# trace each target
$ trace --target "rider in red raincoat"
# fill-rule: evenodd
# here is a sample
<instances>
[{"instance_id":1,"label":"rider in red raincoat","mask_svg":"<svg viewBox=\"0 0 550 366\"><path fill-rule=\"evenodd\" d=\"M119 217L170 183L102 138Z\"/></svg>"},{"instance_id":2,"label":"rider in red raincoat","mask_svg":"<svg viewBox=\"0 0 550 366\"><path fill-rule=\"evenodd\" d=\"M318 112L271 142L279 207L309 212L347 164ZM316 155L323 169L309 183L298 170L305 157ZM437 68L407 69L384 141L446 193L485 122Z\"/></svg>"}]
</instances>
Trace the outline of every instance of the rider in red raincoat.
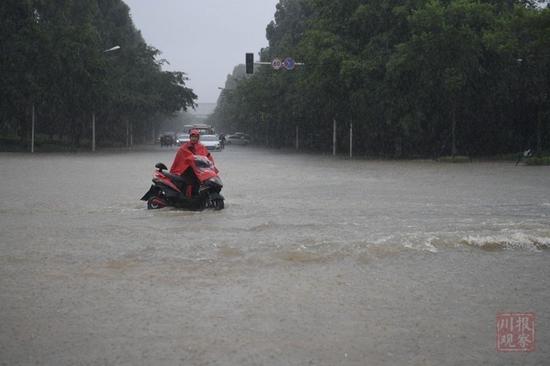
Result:
<instances>
[{"instance_id":1,"label":"rider in red raincoat","mask_svg":"<svg viewBox=\"0 0 550 366\"><path fill-rule=\"evenodd\" d=\"M206 157L214 163L213 157L204 145L199 142L200 136L200 132L196 129L192 129L190 132L190 141L182 145L177 152L170 170L170 174L182 176L188 184L186 191L186 195L191 196L193 191L197 190L200 183L194 172L191 165L193 161L193 155L201 155Z\"/></svg>"}]
</instances>

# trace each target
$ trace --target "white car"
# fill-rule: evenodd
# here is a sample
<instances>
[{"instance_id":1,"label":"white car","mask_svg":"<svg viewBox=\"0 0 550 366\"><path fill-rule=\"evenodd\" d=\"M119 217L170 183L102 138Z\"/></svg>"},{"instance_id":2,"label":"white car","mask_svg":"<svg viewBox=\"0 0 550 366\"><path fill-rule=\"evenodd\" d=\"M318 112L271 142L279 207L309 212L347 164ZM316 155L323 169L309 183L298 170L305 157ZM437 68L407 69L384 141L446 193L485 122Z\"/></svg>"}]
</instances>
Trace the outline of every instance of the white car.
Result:
<instances>
[{"instance_id":1,"label":"white car","mask_svg":"<svg viewBox=\"0 0 550 366\"><path fill-rule=\"evenodd\" d=\"M250 142L250 138L247 134L240 132L236 132L236 133L229 135L226 136L226 144L243 145L248 145Z\"/></svg>"},{"instance_id":2,"label":"white car","mask_svg":"<svg viewBox=\"0 0 550 366\"><path fill-rule=\"evenodd\" d=\"M204 145L209 151L220 151L221 149L219 137L218 135L201 135L200 139L200 143Z\"/></svg>"},{"instance_id":3,"label":"white car","mask_svg":"<svg viewBox=\"0 0 550 366\"><path fill-rule=\"evenodd\" d=\"M176 143L179 147L180 146L185 143L191 140L188 133L180 133L179 135L178 133L176 139Z\"/></svg>"}]
</instances>

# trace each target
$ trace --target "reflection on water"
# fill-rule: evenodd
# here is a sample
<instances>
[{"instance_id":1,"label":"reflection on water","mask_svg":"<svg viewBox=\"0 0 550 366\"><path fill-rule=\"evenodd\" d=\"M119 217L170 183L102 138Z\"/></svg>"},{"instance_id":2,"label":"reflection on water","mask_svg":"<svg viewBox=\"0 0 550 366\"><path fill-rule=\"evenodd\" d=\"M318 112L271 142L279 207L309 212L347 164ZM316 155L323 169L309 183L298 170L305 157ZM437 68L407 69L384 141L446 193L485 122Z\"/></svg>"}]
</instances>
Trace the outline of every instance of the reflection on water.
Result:
<instances>
[{"instance_id":1,"label":"reflection on water","mask_svg":"<svg viewBox=\"0 0 550 366\"><path fill-rule=\"evenodd\" d=\"M546 167L516 167L511 163L442 164L430 161L357 161L235 147L214 154L225 185L226 210L193 212L172 209L148 210L139 199L148 188L155 162L171 163L175 149L74 155L50 154L0 154L0 260L2 323L8 325L0 335L0 363L25 363L27 353L53 364L71 364L75 360L112 363L120 356L129 364L141 362L133 356L147 344L156 345L147 351L156 361L162 353L169 364L190 360L189 364L212 363L224 357L224 364L341 364L345 352L348 364L403 364L459 364L466 346L472 360L487 360L492 364L510 361L494 351L493 319L497 311L536 311L542 337L549 335L548 287L550 235L550 170ZM537 351L517 364L536 364L550 354L549 348L540 342ZM136 319L148 319L136 328ZM106 346L114 342L119 349Z\"/></svg>"}]
</instances>

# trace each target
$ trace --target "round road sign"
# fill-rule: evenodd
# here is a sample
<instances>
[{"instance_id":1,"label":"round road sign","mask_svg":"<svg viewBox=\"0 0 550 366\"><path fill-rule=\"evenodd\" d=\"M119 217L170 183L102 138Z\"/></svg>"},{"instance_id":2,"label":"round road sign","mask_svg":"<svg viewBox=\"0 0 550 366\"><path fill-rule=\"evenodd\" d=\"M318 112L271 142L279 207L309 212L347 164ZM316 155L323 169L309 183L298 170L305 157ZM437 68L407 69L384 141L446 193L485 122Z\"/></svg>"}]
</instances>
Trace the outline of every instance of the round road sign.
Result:
<instances>
[{"instance_id":1,"label":"round road sign","mask_svg":"<svg viewBox=\"0 0 550 366\"><path fill-rule=\"evenodd\" d=\"M285 69L290 70L294 69L295 65L295 61L290 57L287 57L283 62L283 67L284 65Z\"/></svg>"},{"instance_id":2,"label":"round road sign","mask_svg":"<svg viewBox=\"0 0 550 366\"><path fill-rule=\"evenodd\" d=\"M282 64L281 60L278 58L274 58L276 59L273 59L271 64L273 68L273 69L278 70L281 68Z\"/></svg>"}]
</instances>

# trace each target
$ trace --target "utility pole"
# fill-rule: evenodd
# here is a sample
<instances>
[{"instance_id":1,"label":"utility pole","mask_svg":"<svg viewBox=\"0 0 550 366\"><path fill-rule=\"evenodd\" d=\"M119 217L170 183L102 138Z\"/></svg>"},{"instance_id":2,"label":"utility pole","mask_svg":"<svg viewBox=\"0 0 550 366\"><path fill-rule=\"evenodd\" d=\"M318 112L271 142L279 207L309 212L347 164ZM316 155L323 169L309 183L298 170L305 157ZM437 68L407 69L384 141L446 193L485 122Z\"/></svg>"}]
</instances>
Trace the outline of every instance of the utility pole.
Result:
<instances>
[{"instance_id":1,"label":"utility pole","mask_svg":"<svg viewBox=\"0 0 550 366\"><path fill-rule=\"evenodd\" d=\"M31 153L34 153L34 149L35 131L35 105L33 102L32 107L32 118L31 137Z\"/></svg>"},{"instance_id":2,"label":"utility pole","mask_svg":"<svg viewBox=\"0 0 550 366\"><path fill-rule=\"evenodd\" d=\"M95 116L95 109L92 113L92 152L95 152L96 150L96 146L95 123L96 125ZM121 47L118 45L113 46L113 47L103 50L103 53L109 53L113 51L119 50Z\"/></svg>"},{"instance_id":3,"label":"utility pole","mask_svg":"<svg viewBox=\"0 0 550 366\"><path fill-rule=\"evenodd\" d=\"M125 117L126 121L126 147L129 148L129 121L128 117Z\"/></svg>"},{"instance_id":4,"label":"utility pole","mask_svg":"<svg viewBox=\"0 0 550 366\"><path fill-rule=\"evenodd\" d=\"M353 124L351 120L350 122L349 139L349 154L350 160L353 156Z\"/></svg>"},{"instance_id":5,"label":"utility pole","mask_svg":"<svg viewBox=\"0 0 550 366\"><path fill-rule=\"evenodd\" d=\"M96 142L95 125L95 112L93 112L92 115L92 152L95 152L96 148Z\"/></svg>"},{"instance_id":6,"label":"utility pole","mask_svg":"<svg viewBox=\"0 0 550 366\"><path fill-rule=\"evenodd\" d=\"M332 155L335 156L336 154L336 130L337 126L336 123L336 119L333 119L333 148Z\"/></svg>"}]
</instances>

